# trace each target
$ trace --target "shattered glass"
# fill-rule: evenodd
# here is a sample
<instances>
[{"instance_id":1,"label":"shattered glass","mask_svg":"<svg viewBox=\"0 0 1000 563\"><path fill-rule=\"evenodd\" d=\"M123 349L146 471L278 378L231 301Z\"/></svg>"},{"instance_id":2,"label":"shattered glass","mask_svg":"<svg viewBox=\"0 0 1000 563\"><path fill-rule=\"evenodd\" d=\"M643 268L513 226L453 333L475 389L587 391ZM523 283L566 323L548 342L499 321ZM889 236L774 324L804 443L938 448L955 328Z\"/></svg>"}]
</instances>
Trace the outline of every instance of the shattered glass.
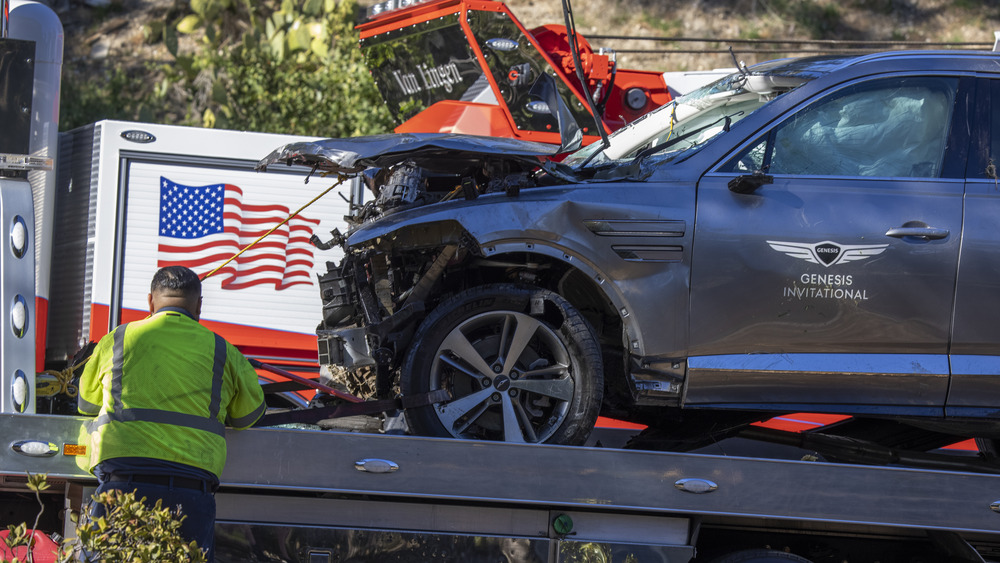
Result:
<instances>
[{"instance_id":1,"label":"shattered glass","mask_svg":"<svg viewBox=\"0 0 1000 563\"><path fill-rule=\"evenodd\" d=\"M610 146L603 150L595 144L576 152L563 160L566 165L600 167L610 163L623 164L630 160L640 160L655 155L657 161L664 161L662 155L670 154L676 157L687 151L698 149L739 121L782 94L800 86L813 77L802 73L788 75L776 70L773 74L743 71L730 75L678 98L617 131L610 138Z\"/></svg>"},{"instance_id":2,"label":"shattered glass","mask_svg":"<svg viewBox=\"0 0 1000 563\"><path fill-rule=\"evenodd\" d=\"M778 174L885 177L940 177L956 85L956 79L937 79L901 80L895 79L880 82L878 86L842 93L797 114L776 132L773 152L767 173Z\"/></svg>"}]
</instances>

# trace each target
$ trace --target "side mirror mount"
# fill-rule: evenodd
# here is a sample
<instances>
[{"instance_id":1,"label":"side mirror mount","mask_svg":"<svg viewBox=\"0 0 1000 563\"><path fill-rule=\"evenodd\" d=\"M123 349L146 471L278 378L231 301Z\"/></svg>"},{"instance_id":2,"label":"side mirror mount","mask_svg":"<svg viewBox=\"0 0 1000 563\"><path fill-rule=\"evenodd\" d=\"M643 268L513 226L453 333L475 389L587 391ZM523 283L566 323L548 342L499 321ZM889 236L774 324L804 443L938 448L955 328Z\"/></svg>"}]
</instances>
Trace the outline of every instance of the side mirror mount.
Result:
<instances>
[{"instance_id":1,"label":"side mirror mount","mask_svg":"<svg viewBox=\"0 0 1000 563\"><path fill-rule=\"evenodd\" d=\"M729 190L735 193L744 194L750 194L754 192L764 185L773 183L773 176L764 174L763 171L758 170L749 175L741 175L729 181L728 186Z\"/></svg>"}]
</instances>

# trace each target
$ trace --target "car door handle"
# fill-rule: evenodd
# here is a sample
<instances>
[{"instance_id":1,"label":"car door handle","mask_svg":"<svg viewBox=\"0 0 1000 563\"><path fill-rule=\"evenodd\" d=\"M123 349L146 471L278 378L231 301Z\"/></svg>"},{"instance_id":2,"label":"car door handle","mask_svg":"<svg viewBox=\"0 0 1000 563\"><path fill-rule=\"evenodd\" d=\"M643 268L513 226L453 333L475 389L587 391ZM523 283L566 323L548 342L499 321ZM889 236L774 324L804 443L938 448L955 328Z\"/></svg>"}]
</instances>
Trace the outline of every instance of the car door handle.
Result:
<instances>
[{"instance_id":1,"label":"car door handle","mask_svg":"<svg viewBox=\"0 0 1000 563\"><path fill-rule=\"evenodd\" d=\"M910 227L905 226L889 229L885 234L888 236L898 238L912 237L927 240L936 240L946 238L951 232L947 229L929 227Z\"/></svg>"}]
</instances>

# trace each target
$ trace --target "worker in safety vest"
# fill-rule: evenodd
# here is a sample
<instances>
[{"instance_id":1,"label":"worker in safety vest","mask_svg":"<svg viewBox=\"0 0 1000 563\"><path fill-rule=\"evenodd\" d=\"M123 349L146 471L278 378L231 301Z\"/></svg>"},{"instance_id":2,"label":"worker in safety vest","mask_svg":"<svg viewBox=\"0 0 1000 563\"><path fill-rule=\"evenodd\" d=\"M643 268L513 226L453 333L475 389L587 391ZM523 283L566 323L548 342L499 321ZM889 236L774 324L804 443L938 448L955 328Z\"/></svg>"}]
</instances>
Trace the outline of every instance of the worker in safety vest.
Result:
<instances>
[{"instance_id":1,"label":"worker in safety vest","mask_svg":"<svg viewBox=\"0 0 1000 563\"><path fill-rule=\"evenodd\" d=\"M180 531L184 537L206 550L210 562L214 555L215 494L226 458L225 425L240 429L252 426L265 411L264 397L255 370L235 347L197 322L201 309L201 282L195 273L182 266L170 266L160 269L153 278L148 298L150 318L123 324L99 341L80 379L78 406L80 413L98 416L91 424L91 448L90 471L99 479L98 493L114 489L134 491L151 505L162 498L164 507L180 506L185 517ZM103 515L103 506L96 505L95 516Z\"/></svg>"}]
</instances>

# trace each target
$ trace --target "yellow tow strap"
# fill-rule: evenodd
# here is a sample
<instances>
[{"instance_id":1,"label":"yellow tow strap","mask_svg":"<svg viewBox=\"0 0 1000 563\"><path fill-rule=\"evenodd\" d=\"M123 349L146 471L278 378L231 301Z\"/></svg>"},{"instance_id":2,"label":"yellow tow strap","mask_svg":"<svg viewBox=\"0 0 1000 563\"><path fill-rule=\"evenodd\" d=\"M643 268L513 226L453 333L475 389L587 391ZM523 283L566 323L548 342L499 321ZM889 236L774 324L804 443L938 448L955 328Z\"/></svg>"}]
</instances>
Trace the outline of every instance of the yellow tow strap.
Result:
<instances>
[{"instance_id":1,"label":"yellow tow strap","mask_svg":"<svg viewBox=\"0 0 1000 563\"><path fill-rule=\"evenodd\" d=\"M203 281L216 273L224 267L289 221L329 192L343 183L349 177L343 174L338 174L338 181L287 217L268 231L246 246L223 263L203 276L200 278Z\"/></svg>"},{"instance_id":2,"label":"yellow tow strap","mask_svg":"<svg viewBox=\"0 0 1000 563\"><path fill-rule=\"evenodd\" d=\"M76 370L85 365L89 358L89 356L76 364L70 365L66 368L62 370L47 370L38 375L47 375L53 378L49 385L44 381L36 381L36 395L45 397L54 396L60 394L65 394L70 397L76 397L78 393L77 387L72 382Z\"/></svg>"}]
</instances>

